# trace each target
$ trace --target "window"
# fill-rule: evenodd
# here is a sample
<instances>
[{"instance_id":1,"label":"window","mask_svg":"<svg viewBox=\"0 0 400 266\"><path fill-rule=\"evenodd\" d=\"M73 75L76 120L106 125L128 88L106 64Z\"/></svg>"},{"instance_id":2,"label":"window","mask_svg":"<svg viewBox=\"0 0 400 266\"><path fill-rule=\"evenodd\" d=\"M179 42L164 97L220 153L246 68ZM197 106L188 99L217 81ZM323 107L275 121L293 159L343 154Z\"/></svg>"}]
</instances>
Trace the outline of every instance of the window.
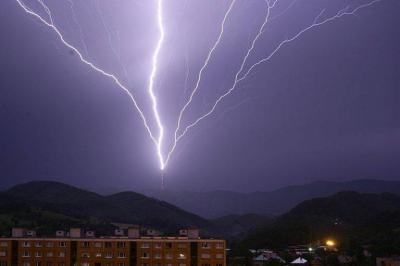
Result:
<instances>
[{"instance_id":1,"label":"window","mask_svg":"<svg viewBox=\"0 0 400 266\"><path fill-rule=\"evenodd\" d=\"M216 243L215 245L217 249L223 249L224 248L224 244L222 243Z\"/></svg>"},{"instance_id":2,"label":"window","mask_svg":"<svg viewBox=\"0 0 400 266\"><path fill-rule=\"evenodd\" d=\"M157 243L154 244L154 247L158 249L160 249L162 246L162 244L157 242Z\"/></svg>"},{"instance_id":3,"label":"window","mask_svg":"<svg viewBox=\"0 0 400 266\"><path fill-rule=\"evenodd\" d=\"M23 266L30 266L30 263L28 261L24 261L23 264Z\"/></svg>"},{"instance_id":4,"label":"window","mask_svg":"<svg viewBox=\"0 0 400 266\"><path fill-rule=\"evenodd\" d=\"M81 266L90 266L90 263L86 262L82 263L81 262Z\"/></svg>"},{"instance_id":5,"label":"window","mask_svg":"<svg viewBox=\"0 0 400 266\"><path fill-rule=\"evenodd\" d=\"M104 243L105 247L106 248L112 248L112 243L110 242L106 242Z\"/></svg>"},{"instance_id":6,"label":"window","mask_svg":"<svg viewBox=\"0 0 400 266\"><path fill-rule=\"evenodd\" d=\"M39 247L38 248L42 247L42 242L36 242L35 245L35 247Z\"/></svg>"},{"instance_id":7,"label":"window","mask_svg":"<svg viewBox=\"0 0 400 266\"><path fill-rule=\"evenodd\" d=\"M165 247L169 249L172 248L172 243L171 242L167 242L166 244L165 242Z\"/></svg>"},{"instance_id":8,"label":"window","mask_svg":"<svg viewBox=\"0 0 400 266\"><path fill-rule=\"evenodd\" d=\"M203 253L202 255L201 253L201 258L204 259L209 259L210 258L210 254L208 253Z\"/></svg>"},{"instance_id":9,"label":"window","mask_svg":"<svg viewBox=\"0 0 400 266\"><path fill-rule=\"evenodd\" d=\"M25 250L24 249L22 257L30 257L30 255L29 251Z\"/></svg>"},{"instance_id":10,"label":"window","mask_svg":"<svg viewBox=\"0 0 400 266\"><path fill-rule=\"evenodd\" d=\"M30 247L30 242L26 241L24 241L22 246L25 247Z\"/></svg>"},{"instance_id":11,"label":"window","mask_svg":"<svg viewBox=\"0 0 400 266\"><path fill-rule=\"evenodd\" d=\"M119 252L118 254L118 258L125 258L126 256L127 255L123 252Z\"/></svg>"},{"instance_id":12,"label":"window","mask_svg":"<svg viewBox=\"0 0 400 266\"><path fill-rule=\"evenodd\" d=\"M154 259L161 259L162 258L161 254L157 253L157 255L156 253L154 257L156 258Z\"/></svg>"},{"instance_id":13,"label":"window","mask_svg":"<svg viewBox=\"0 0 400 266\"><path fill-rule=\"evenodd\" d=\"M53 257L53 252L47 252L46 257Z\"/></svg>"},{"instance_id":14,"label":"window","mask_svg":"<svg viewBox=\"0 0 400 266\"><path fill-rule=\"evenodd\" d=\"M90 257L89 253L85 252L81 254L81 257L84 258L89 258Z\"/></svg>"},{"instance_id":15,"label":"window","mask_svg":"<svg viewBox=\"0 0 400 266\"><path fill-rule=\"evenodd\" d=\"M105 258L112 258L113 257L113 253L111 252L107 252L105 256Z\"/></svg>"},{"instance_id":16,"label":"window","mask_svg":"<svg viewBox=\"0 0 400 266\"><path fill-rule=\"evenodd\" d=\"M35 266L41 266L41 262L40 261L36 261L35 264Z\"/></svg>"},{"instance_id":17,"label":"window","mask_svg":"<svg viewBox=\"0 0 400 266\"><path fill-rule=\"evenodd\" d=\"M126 244L125 242L117 242L117 248L125 248Z\"/></svg>"},{"instance_id":18,"label":"window","mask_svg":"<svg viewBox=\"0 0 400 266\"><path fill-rule=\"evenodd\" d=\"M184 243L179 243L178 246L178 248L185 248L188 246Z\"/></svg>"},{"instance_id":19,"label":"window","mask_svg":"<svg viewBox=\"0 0 400 266\"><path fill-rule=\"evenodd\" d=\"M62 247L66 247L66 242L59 242L59 246Z\"/></svg>"},{"instance_id":20,"label":"window","mask_svg":"<svg viewBox=\"0 0 400 266\"><path fill-rule=\"evenodd\" d=\"M96 253L95 257L99 258L103 255L101 253Z\"/></svg>"},{"instance_id":21,"label":"window","mask_svg":"<svg viewBox=\"0 0 400 266\"><path fill-rule=\"evenodd\" d=\"M7 247L8 246L8 242L3 241L1 242L0 243L0 247Z\"/></svg>"},{"instance_id":22,"label":"window","mask_svg":"<svg viewBox=\"0 0 400 266\"><path fill-rule=\"evenodd\" d=\"M65 253L63 252L59 252L59 257L65 257Z\"/></svg>"},{"instance_id":23,"label":"window","mask_svg":"<svg viewBox=\"0 0 400 266\"><path fill-rule=\"evenodd\" d=\"M223 259L224 257L224 255L222 254L216 254L216 258L219 259Z\"/></svg>"},{"instance_id":24,"label":"window","mask_svg":"<svg viewBox=\"0 0 400 266\"><path fill-rule=\"evenodd\" d=\"M5 261L0 261L0 266L7 266L7 262Z\"/></svg>"},{"instance_id":25,"label":"window","mask_svg":"<svg viewBox=\"0 0 400 266\"><path fill-rule=\"evenodd\" d=\"M178 259L186 259L186 255L182 253L181 252L178 256Z\"/></svg>"},{"instance_id":26,"label":"window","mask_svg":"<svg viewBox=\"0 0 400 266\"><path fill-rule=\"evenodd\" d=\"M141 244L141 248L149 248L150 246L150 244L146 242L145 242Z\"/></svg>"},{"instance_id":27,"label":"window","mask_svg":"<svg viewBox=\"0 0 400 266\"><path fill-rule=\"evenodd\" d=\"M90 247L90 243L88 242L83 242L82 245L83 248L89 248Z\"/></svg>"},{"instance_id":28,"label":"window","mask_svg":"<svg viewBox=\"0 0 400 266\"><path fill-rule=\"evenodd\" d=\"M46 245L46 247L50 248L54 247L54 242L47 242Z\"/></svg>"},{"instance_id":29,"label":"window","mask_svg":"<svg viewBox=\"0 0 400 266\"><path fill-rule=\"evenodd\" d=\"M5 257L7 255L6 251L0 251L0 257Z\"/></svg>"},{"instance_id":30,"label":"window","mask_svg":"<svg viewBox=\"0 0 400 266\"><path fill-rule=\"evenodd\" d=\"M201 245L202 248L210 248L211 246L211 244L207 242L202 242Z\"/></svg>"},{"instance_id":31,"label":"window","mask_svg":"<svg viewBox=\"0 0 400 266\"><path fill-rule=\"evenodd\" d=\"M42 257L42 252L37 251L35 254L35 257Z\"/></svg>"},{"instance_id":32,"label":"window","mask_svg":"<svg viewBox=\"0 0 400 266\"><path fill-rule=\"evenodd\" d=\"M102 247L102 243L100 242L95 242L94 245L96 248L101 248Z\"/></svg>"},{"instance_id":33,"label":"window","mask_svg":"<svg viewBox=\"0 0 400 266\"><path fill-rule=\"evenodd\" d=\"M167 253L166 255L165 253L165 258L168 259L173 259L173 255L169 253Z\"/></svg>"},{"instance_id":34,"label":"window","mask_svg":"<svg viewBox=\"0 0 400 266\"><path fill-rule=\"evenodd\" d=\"M143 253L142 254L142 258L147 258L145 259L149 258L149 254L145 252Z\"/></svg>"}]
</instances>

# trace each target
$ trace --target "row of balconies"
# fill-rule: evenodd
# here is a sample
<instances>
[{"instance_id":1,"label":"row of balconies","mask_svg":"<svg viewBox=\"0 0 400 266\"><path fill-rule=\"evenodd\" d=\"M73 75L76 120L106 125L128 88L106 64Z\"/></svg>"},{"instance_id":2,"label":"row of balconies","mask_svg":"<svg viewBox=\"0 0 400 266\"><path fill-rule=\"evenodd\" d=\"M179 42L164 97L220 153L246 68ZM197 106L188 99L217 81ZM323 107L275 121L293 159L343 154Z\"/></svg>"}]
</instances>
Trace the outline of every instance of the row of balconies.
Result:
<instances>
[{"instance_id":1,"label":"row of balconies","mask_svg":"<svg viewBox=\"0 0 400 266\"><path fill-rule=\"evenodd\" d=\"M23 241L21 246L24 247L29 247L33 246L37 248L45 247L48 248L53 248L55 247L55 243L53 242L46 242L46 243L44 246L42 242L35 242L32 246L30 241ZM62 241L61 241L56 244L58 244L57 247L63 248L67 247L67 246L66 242Z\"/></svg>"},{"instance_id":2,"label":"row of balconies","mask_svg":"<svg viewBox=\"0 0 400 266\"><path fill-rule=\"evenodd\" d=\"M85 241L80 243L82 248L103 248L108 249L112 248L123 249L127 247L125 242L115 242L113 245L113 242L102 242L98 241L92 242ZM66 248L68 244L64 241L55 242L51 241L43 242L37 241L33 243L30 241L23 241L21 245L22 247L27 248L33 247L38 248L52 248L56 247L61 248ZM142 249L148 249L152 248L157 249L162 249L163 247L170 250L173 246L171 242L164 242L166 243L156 242L157 243L142 242L139 247ZM200 247L203 249L211 249L213 244L215 249L223 249L225 245L221 242L212 243L208 242L201 242ZM188 243L177 243L175 247L179 249L184 249L188 248ZM0 241L0 247L8 247L8 242L4 241Z\"/></svg>"},{"instance_id":3,"label":"row of balconies","mask_svg":"<svg viewBox=\"0 0 400 266\"><path fill-rule=\"evenodd\" d=\"M113 253L108 252L103 254L99 253L94 254L94 258L104 258L109 259L113 258L122 259L128 258L127 257L126 253L122 252L117 253L115 258ZM35 252L34 257L39 258L45 257L50 258L58 257L61 258L65 258L65 252L59 252L55 257L53 252L47 252L44 257L42 252ZM204 253L200 255L200 259L211 259L212 255L209 253ZM182 253L176 254L176 259L182 260L187 258L186 254ZM149 253L142 253L140 259L149 259L153 256ZM30 258L32 254L28 251L24 251L20 257L26 258ZM92 254L84 252L79 257L86 258L90 258ZM164 255L164 259L174 259L173 254L169 253ZM223 259L225 254L219 253L215 255L215 259ZM155 259L162 259L163 257L161 253L156 253L153 257ZM6 256L6 253L3 254Z\"/></svg>"},{"instance_id":4,"label":"row of balconies","mask_svg":"<svg viewBox=\"0 0 400 266\"><path fill-rule=\"evenodd\" d=\"M97 242L97 241L93 243L85 241L85 242L80 243L82 248L89 248L93 247L98 248L113 248L122 249L126 248L126 242L116 242L114 247L112 242ZM40 248L44 247L45 248L53 248L56 246L60 248L64 248L67 247L66 242L62 241L56 243L54 242L45 242L45 243L37 241L33 243L30 241L23 241L21 246L25 248L33 247ZM140 248L145 249L149 249L152 247L156 249L162 249L164 244L160 242L152 243L144 242L140 244ZM206 242L202 242L200 247L203 249L209 249L212 247L212 243ZM188 248L188 243L177 243L175 248L184 249ZM223 249L224 245L218 242L214 244L216 249ZM8 242L4 241L0 241L0 247L8 247ZM166 242L164 248L168 249L173 247L171 242Z\"/></svg>"},{"instance_id":5,"label":"row of balconies","mask_svg":"<svg viewBox=\"0 0 400 266\"><path fill-rule=\"evenodd\" d=\"M89 238L93 238L96 236L94 231L90 230L85 231L80 228L72 228L68 231L60 230L55 231L55 237L62 238L66 237L75 238L80 238L84 237ZM126 229L116 229L114 232L114 236L119 237L140 238L141 234L141 231L139 227L131 227ZM13 237L19 238L24 237L37 237L36 231L32 230L28 230L24 228L12 228L11 236ZM180 229L179 232L179 236L182 237L193 239L199 238L199 229ZM159 237L161 233L159 231L152 229L145 230L145 235L149 237Z\"/></svg>"},{"instance_id":6,"label":"row of balconies","mask_svg":"<svg viewBox=\"0 0 400 266\"><path fill-rule=\"evenodd\" d=\"M55 257L64 258L66 255L66 253L64 252L58 252L56 257L55 255L54 257L54 253L53 252L49 252L44 255L49 258L53 258ZM31 253L28 251L24 251L21 255L21 257L26 258L27 258L31 257ZM34 257L38 258L43 257L43 253L39 252L35 252Z\"/></svg>"},{"instance_id":7,"label":"row of balconies","mask_svg":"<svg viewBox=\"0 0 400 266\"><path fill-rule=\"evenodd\" d=\"M213 257L210 253L204 253L200 255L201 260L202 259L213 259L211 258L220 259L224 259L224 254L222 253L215 254ZM185 254L181 253L179 254L177 254L176 259L182 259L180 260L187 259L187 257ZM141 259L149 259L151 258L150 254L146 253L142 253ZM174 259L174 258L173 254L168 253L163 257L166 259ZM162 255L160 254L156 254L152 257L155 259L162 259Z\"/></svg>"}]
</instances>

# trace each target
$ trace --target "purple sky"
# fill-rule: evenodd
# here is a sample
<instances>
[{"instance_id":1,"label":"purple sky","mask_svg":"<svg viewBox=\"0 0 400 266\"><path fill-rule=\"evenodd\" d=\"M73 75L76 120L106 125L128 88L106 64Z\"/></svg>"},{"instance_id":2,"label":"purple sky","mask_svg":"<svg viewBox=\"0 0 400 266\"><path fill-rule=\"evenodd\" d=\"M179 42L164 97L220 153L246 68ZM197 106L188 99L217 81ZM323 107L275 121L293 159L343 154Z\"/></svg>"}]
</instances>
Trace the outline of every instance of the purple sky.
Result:
<instances>
[{"instance_id":1,"label":"purple sky","mask_svg":"<svg viewBox=\"0 0 400 266\"><path fill-rule=\"evenodd\" d=\"M180 142L165 172L166 187L172 189L203 190L222 189L244 191L267 190L286 185L319 180L345 180L363 178L400 179L400 131L400 38L398 33L400 4L397 0L384 0L374 5L310 31L281 49L268 63L261 65L218 106L214 114L194 128ZM109 79L86 67L74 53L60 42L54 32L24 12L14 0L5 0L0 5L0 27L2 34L0 54L0 187L28 180L56 180L94 188L154 189L160 187L160 174L155 148L129 98ZM69 1L48 0L55 23L68 41L78 48L87 59L119 77L137 99L155 133L157 129L151 111L151 103L146 90L151 69L151 59L158 36L155 1L74 1L75 18L71 11ZM179 111L193 88L200 68L218 34L221 21L231 1L199 1L169 0L164 3L165 40L160 53L155 89L166 131L165 154L170 146ZM229 89L243 57L266 14L265 1L237 1L228 19L222 40L204 73L197 95L182 121L185 126L208 110L219 96ZM270 53L284 38L289 38L308 25L325 8L321 19L331 16L347 5L353 8L369 1L298 0L283 14L292 1L280 0L272 16L282 14L268 25L250 57L245 69ZM45 17L36 0L25 0L27 5Z\"/></svg>"}]
</instances>

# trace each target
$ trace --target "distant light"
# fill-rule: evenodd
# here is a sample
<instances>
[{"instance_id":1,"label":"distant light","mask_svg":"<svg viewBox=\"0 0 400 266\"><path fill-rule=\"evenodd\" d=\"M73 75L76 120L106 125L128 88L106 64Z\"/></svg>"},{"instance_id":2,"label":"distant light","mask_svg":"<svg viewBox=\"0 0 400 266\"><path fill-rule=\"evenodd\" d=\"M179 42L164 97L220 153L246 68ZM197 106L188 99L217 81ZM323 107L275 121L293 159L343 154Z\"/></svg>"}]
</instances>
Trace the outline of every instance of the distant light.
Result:
<instances>
[{"instance_id":1,"label":"distant light","mask_svg":"<svg viewBox=\"0 0 400 266\"><path fill-rule=\"evenodd\" d=\"M332 240L327 240L326 243L327 246L332 247L336 245L336 243Z\"/></svg>"},{"instance_id":2,"label":"distant light","mask_svg":"<svg viewBox=\"0 0 400 266\"><path fill-rule=\"evenodd\" d=\"M310 246L308 249L309 252L312 252L313 250L312 246L311 248Z\"/></svg>"}]
</instances>

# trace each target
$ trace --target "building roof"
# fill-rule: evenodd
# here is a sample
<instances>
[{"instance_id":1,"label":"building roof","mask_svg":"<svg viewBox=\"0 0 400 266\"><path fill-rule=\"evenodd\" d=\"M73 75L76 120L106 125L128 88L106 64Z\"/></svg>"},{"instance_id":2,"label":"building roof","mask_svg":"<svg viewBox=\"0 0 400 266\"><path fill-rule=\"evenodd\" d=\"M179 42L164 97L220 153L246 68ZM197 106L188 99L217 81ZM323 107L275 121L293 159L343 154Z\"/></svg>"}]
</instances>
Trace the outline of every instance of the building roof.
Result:
<instances>
[{"instance_id":1,"label":"building roof","mask_svg":"<svg viewBox=\"0 0 400 266\"><path fill-rule=\"evenodd\" d=\"M309 262L305 259L301 257L298 258L291 262L291 264L305 264Z\"/></svg>"},{"instance_id":2,"label":"building roof","mask_svg":"<svg viewBox=\"0 0 400 266\"><path fill-rule=\"evenodd\" d=\"M269 252L265 252L253 258L253 261L268 261L272 259L278 260L282 262L285 262L282 258L275 254L275 253L271 251Z\"/></svg>"},{"instance_id":3,"label":"building roof","mask_svg":"<svg viewBox=\"0 0 400 266\"><path fill-rule=\"evenodd\" d=\"M252 259L255 261L267 261L271 259L271 257L264 254L261 254Z\"/></svg>"}]
</instances>

